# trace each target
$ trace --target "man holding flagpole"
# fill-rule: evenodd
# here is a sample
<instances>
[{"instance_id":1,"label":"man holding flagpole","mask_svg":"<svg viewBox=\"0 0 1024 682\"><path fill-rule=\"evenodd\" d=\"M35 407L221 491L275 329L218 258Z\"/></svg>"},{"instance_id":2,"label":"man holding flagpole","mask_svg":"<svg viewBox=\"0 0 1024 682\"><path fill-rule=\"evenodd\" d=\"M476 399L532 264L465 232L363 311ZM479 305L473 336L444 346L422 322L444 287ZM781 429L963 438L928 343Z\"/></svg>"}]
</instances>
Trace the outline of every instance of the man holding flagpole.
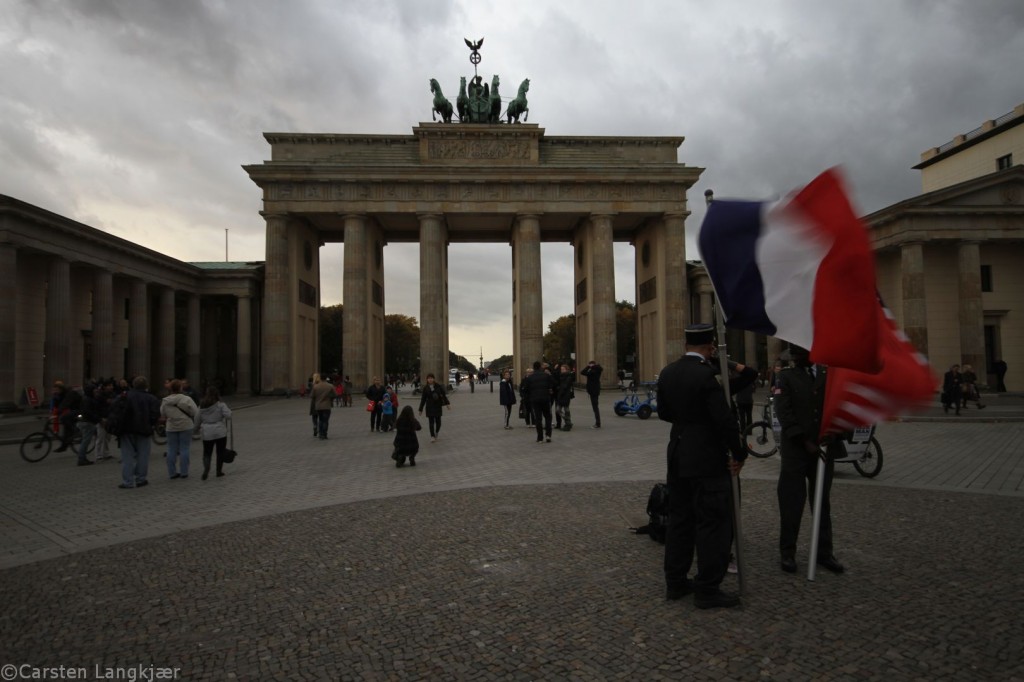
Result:
<instances>
[{"instance_id":1,"label":"man holding flagpole","mask_svg":"<svg viewBox=\"0 0 1024 682\"><path fill-rule=\"evenodd\" d=\"M780 514L780 528L779 545L781 570L790 573L797 572L796 547L804 506L809 498L813 501L819 459L822 455L819 444L819 438L828 378L826 366L811 363L806 349L790 344L790 353L794 366L780 371L778 395L774 398L776 413L782 428L781 463L777 491ZM842 573L845 567L833 555L832 528L829 498L834 469L834 459L843 457L843 444L832 435L825 439L826 447L822 497L819 516L819 540L816 563L835 573Z\"/></svg>"},{"instance_id":2,"label":"man holding flagpole","mask_svg":"<svg viewBox=\"0 0 1024 682\"><path fill-rule=\"evenodd\" d=\"M667 476L669 511L664 564L668 600L678 600L693 592L695 606L702 609L735 607L740 604L739 596L721 590L720 585L727 571L732 540L733 511L730 475L737 475L747 454L741 440L737 423L730 411L720 376L710 362L715 352L714 329L709 323L687 327L685 331L685 355L660 371L657 390L659 419L673 423L667 453ZM697 572L692 582L688 577L696 548Z\"/></svg>"}]
</instances>

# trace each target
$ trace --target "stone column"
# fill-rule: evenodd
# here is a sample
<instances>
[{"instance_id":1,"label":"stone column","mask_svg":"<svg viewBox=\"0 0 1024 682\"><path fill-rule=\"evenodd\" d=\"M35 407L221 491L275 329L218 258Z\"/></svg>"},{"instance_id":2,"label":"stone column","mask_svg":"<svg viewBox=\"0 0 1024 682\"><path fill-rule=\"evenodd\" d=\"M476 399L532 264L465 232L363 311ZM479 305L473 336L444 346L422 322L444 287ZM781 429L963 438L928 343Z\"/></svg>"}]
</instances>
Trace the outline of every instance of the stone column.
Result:
<instances>
[{"instance_id":1,"label":"stone column","mask_svg":"<svg viewBox=\"0 0 1024 682\"><path fill-rule=\"evenodd\" d=\"M264 290L263 361L261 376L263 394L282 394L289 389L289 372L292 356L292 329L294 302L291 290L292 275L289 271L289 248L288 219L286 215L270 214L265 216L267 225Z\"/></svg>"},{"instance_id":2,"label":"stone column","mask_svg":"<svg viewBox=\"0 0 1024 682\"><path fill-rule=\"evenodd\" d=\"M710 288L710 284L707 284L707 288L702 287L699 292L700 299L699 322L706 323L715 324L714 315L714 308L713 301L714 299L713 292Z\"/></svg>"},{"instance_id":3,"label":"stone column","mask_svg":"<svg viewBox=\"0 0 1024 682\"><path fill-rule=\"evenodd\" d=\"M435 214L420 214L419 218L420 224L420 371L421 378L432 372L439 383L446 384L448 371L448 349L445 342L446 336L447 304L445 273L447 233L442 216Z\"/></svg>"},{"instance_id":4,"label":"stone column","mask_svg":"<svg viewBox=\"0 0 1024 682\"><path fill-rule=\"evenodd\" d=\"M251 307L252 296L247 294L237 297L237 350L236 391L237 395L249 395L252 391L251 378L252 350L251 326L252 328Z\"/></svg>"},{"instance_id":5,"label":"stone column","mask_svg":"<svg viewBox=\"0 0 1024 682\"><path fill-rule=\"evenodd\" d=\"M15 386L16 344L17 260L17 248L9 243L0 243L0 412L11 412L16 410L19 399L19 387ZM36 387L41 397L47 394L48 386Z\"/></svg>"},{"instance_id":6,"label":"stone column","mask_svg":"<svg viewBox=\"0 0 1024 682\"><path fill-rule=\"evenodd\" d=\"M665 231L665 241L664 304L666 344L665 364L681 357L685 351L685 331L687 316L686 308L689 298L687 283L685 237L685 214L675 213L664 215Z\"/></svg>"},{"instance_id":7,"label":"stone column","mask_svg":"<svg viewBox=\"0 0 1024 682\"><path fill-rule=\"evenodd\" d=\"M903 330L918 351L927 356L928 350L927 315L923 246L920 241L901 245L902 303Z\"/></svg>"},{"instance_id":8,"label":"stone column","mask_svg":"<svg viewBox=\"0 0 1024 682\"><path fill-rule=\"evenodd\" d=\"M141 280L134 280L132 284L129 305L129 328L128 365L125 369L127 379L141 375L149 378L151 387L157 387L162 385L162 377L158 385L156 377L149 377L150 363L149 305L147 283Z\"/></svg>"},{"instance_id":9,"label":"stone column","mask_svg":"<svg viewBox=\"0 0 1024 682\"><path fill-rule=\"evenodd\" d=\"M959 299L959 315L961 364L970 364L979 378L979 383L986 384L987 370L984 346L984 317L981 290L980 255L978 242L962 242L958 249Z\"/></svg>"},{"instance_id":10,"label":"stone column","mask_svg":"<svg viewBox=\"0 0 1024 682\"><path fill-rule=\"evenodd\" d=\"M757 367L760 370L765 368L759 366L757 355L757 334L748 330L743 333L744 343L744 357L743 364Z\"/></svg>"},{"instance_id":11,"label":"stone column","mask_svg":"<svg viewBox=\"0 0 1024 682\"><path fill-rule=\"evenodd\" d=\"M516 312L515 319L517 328L513 330L517 341L518 355L515 359L519 376L514 379L519 381L526 370L543 357L543 323L542 286L539 219L538 215L519 215L513 229L514 250L516 255L515 270L513 274L516 289L514 293Z\"/></svg>"},{"instance_id":12,"label":"stone column","mask_svg":"<svg viewBox=\"0 0 1024 682\"><path fill-rule=\"evenodd\" d=\"M194 390L201 394L202 390L200 369L201 339L200 297L195 294L189 294L187 301L186 357L186 377Z\"/></svg>"},{"instance_id":13,"label":"stone column","mask_svg":"<svg viewBox=\"0 0 1024 682\"><path fill-rule=\"evenodd\" d=\"M363 390L370 382L369 372L368 320L369 316L368 265L367 257L368 239L365 215L345 215L344 220L343 308L343 331L342 336L343 358L342 374L350 376L356 390Z\"/></svg>"},{"instance_id":14,"label":"stone column","mask_svg":"<svg viewBox=\"0 0 1024 682\"><path fill-rule=\"evenodd\" d=\"M767 359L768 367L765 369L770 369L783 351L783 341L774 336L770 336L766 338L767 354Z\"/></svg>"},{"instance_id":15,"label":"stone column","mask_svg":"<svg viewBox=\"0 0 1024 682\"><path fill-rule=\"evenodd\" d=\"M92 302L93 373L95 377L109 378L114 375L113 348L113 289L112 284L113 278L110 271L103 269L97 269L94 274L94 280Z\"/></svg>"},{"instance_id":16,"label":"stone column","mask_svg":"<svg viewBox=\"0 0 1024 682\"><path fill-rule=\"evenodd\" d=\"M617 341L612 215L592 215L593 228L591 244L593 261L592 286L593 303L592 308L594 344L594 360L605 369L602 375L602 387L607 388L617 387ZM588 361L588 358L578 358L579 366Z\"/></svg>"},{"instance_id":17,"label":"stone column","mask_svg":"<svg viewBox=\"0 0 1024 682\"><path fill-rule=\"evenodd\" d=\"M154 343L157 356L157 369L158 377L152 377L151 386L156 386L155 381L162 381L167 378L178 378L175 371L175 291L169 287L161 287L159 298L158 323L158 337Z\"/></svg>"},{"instance_id":18,"label":"stone column","mask_svg":"<svg viewBox=\"0 0 1024 682\"><path fill-rule=\"evenodd\" d=\"M69 376L70 366L70 339L72 332L70 276L70 264L68 260L54 256L49 262L49 270L46 305L46 323L44 347L44 376L45 390L49 390L55 380L61 380L68 388L80 382Z\"/></svg>"}]
</instances>

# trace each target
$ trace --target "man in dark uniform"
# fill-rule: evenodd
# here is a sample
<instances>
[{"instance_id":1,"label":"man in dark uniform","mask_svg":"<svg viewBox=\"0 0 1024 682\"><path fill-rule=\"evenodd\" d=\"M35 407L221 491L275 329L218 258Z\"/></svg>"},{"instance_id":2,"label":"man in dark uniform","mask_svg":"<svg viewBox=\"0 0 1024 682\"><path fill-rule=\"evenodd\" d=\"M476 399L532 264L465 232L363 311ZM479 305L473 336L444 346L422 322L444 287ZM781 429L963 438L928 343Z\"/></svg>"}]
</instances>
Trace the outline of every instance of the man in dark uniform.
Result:
<instances>
[{"instance_id":1,"label":"man in dark uniform","mask_svg":"<svg viewBox=\"0 0 1024 682\"><path fill-rule=\"evenodd\" d=\"M537 436L536 443L551 442L552 428L551 400L556 385L550 373L543 369L540 361L535 361L533 365L533 372L525 377L522 383L522 392L524 401L528 401L536 429Z\"/></svg>"},{"instance_id":2,"label":"man in dark uniform","mask_svg":"<svg viewBox=\"0 0 1024 682\"><path fill-rule=\"evenodd\" d=\"M782 429L781 462L777 491L780 514L780 565L783 571L793 573L797 570L795 552L805 502L810 500L812 507L820 451L819 436L827 379L826 366L811 364L807 350L791 344L790 353L794 366L779 373L779 391L775 398L775 409ZM825 439L826 451L826 462L819 527L819 541L816 560L818 564L835 573L843 573L844 567L834 557L830 505L830 490L834 469L834 459L843 457L844 451L842 442L833 436Z\"/></svg>"},{"instance_id":3,"label":"man in dark uniform","mask_svg":"<svg viewBox=\"0 0 1024 682\"><path fill-rule=\"evenodd\" d=\"M730 411L717 370L710 363L715 351L713 326L704 324L686 327L686 354L660 371L657 390L659 419L673 423L667 451L669 500L669 524L667 529L664 567L668 600L680 599L693 591L695 606L702 609L739 606L739 596L721 591L720 585L727 571L732 540L732 507L730 474L737 475L747 454L741 442L737 423ZM697 553L697 574L691 582L688 578L695 548Z\"/></svg>"}]
</instances>

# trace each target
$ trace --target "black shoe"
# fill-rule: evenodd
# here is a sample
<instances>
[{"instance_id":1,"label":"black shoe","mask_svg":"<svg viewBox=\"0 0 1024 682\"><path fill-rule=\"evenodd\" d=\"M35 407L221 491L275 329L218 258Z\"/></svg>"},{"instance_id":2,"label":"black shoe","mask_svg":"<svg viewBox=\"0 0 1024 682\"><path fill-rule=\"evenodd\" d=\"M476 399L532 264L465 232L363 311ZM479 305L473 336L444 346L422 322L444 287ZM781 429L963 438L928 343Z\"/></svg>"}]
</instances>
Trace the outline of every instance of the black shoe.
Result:
<instances>
[{"instance_id":1,"label":"black shoe","mask_svg":"<svg viewBox=\"0 0 1024 682\"><path fill-rule=\"evenodd\" d=\"M94 461L88 460L81 460L77 462L78 467L79 466L86 466L94 464Z\"/></svg>"},{"instance_id":2,"label":"black shoe","mask_svg":"<svg viewBox=\"0 0 1024 682\"><path fill-rule=\"evenodd\" d=\"M148 485L149 484L148 480L144 480L140 482L137 482L135 487L139 488L140 487L144 487Z\"/></svg>"},{"instance_id":3,"label":"black shoe","mask_svg":"<svg viewBox=\"0 0 1024 682\"><path fill-rule=\"evenodd\" d=\"M217 472L216 475L216 477L223 477L225 474L222 472Z\"/></svg>"},{"instance_id":4,"label":"black shoe","mask_svg":"<svg viewBox=\"0 0 1024 682\"><path fill-rule=\"evenodd\" d=\"M790 557L782 557L780 561L780 567L784 572L791 573L796 573L797 569L797 564L794 558Z\"/></svg>"},{"instance_id":5,"label":"black shoe","mask_svg":"<svg viewBox=\"0 0 1024 682\"><path fill-rule=\"evenodd\" d=\"M550 436L547 436L546 438L546 442L548 443L552 442L552 440Z\"/></svg>"},{"instance_id":6,"label":"black shoe","mask_svg":"<svg viewBox=\"0 0 1024 682\"><path fill-rule=\"evenodd\" d=\"M181 478L181 475L177 473L171 476L170 477L171 480Z\"/></svg>"},{"instance_id":7,"label":"black shoe","mask_svg":"<svg viewBox=\"0 0 1024 682\"><path fill-rule=\"evenodd\" d=\"M205 481L206 480L208 479L209 471L207 470L205 471L204 471L201 477L201 479Z\"/></svg>"},{"instance_id":8,"label":"black shoe","mask_svg":"<svg viewBox=\"0 0 1024 682\"><path fill-rule=\"evenodd\" d=\"M69 449L67 445L62 445L54 450L56 451L54 452L63 452Z\"/></svg>"},{"instance_id":9,"label":"black shoe","mask_svg":"<svg viewBox=\"0 0 1024 682\"><path fill-rule=\"evenodd\" d=\"M134 488L134 486L128 485L122 483L118 485L118 488L123 489L130 489Z\"/></svg>"},{"instance_id":10,"label":"black shoe","mask_svg":"<svg viewBox=\"0 0 1024 682\"><path fill-rule=\"evenodd\" d=\"M683 586L674 588L672 587L667 588L666 593L666 600L671 601L679 600L693 593L693 588L692 581L688 580Z\"/></svg>"},{"instance_id":11,"label":"black shoe","mask_svg":"<svg viewBox=\"0 0 1024 682\"><path fill-rule=\"evenodd\" d=\"M833 556L826 556L817 558L817 564L834 573L839 574L843 573L845 569L843 565Z\"/></svg>"},{"instance_id":12,"label":"black shoe","mask_svg":"<svg viewBox=\"0 0 1024 682\"><path fill-rule=\"evenodd\" d=\"M720 590L707 593L695 593L694 603L697 609L728 608L736 607L740 605L740 600L738 596L734 594L724 592Z\"/></svg>"},{"instance_id":13,"label":"black shoe","mask_svg":"<svg viewBox=\"0 0 1024 682\"><path fill-rule=\"evenodd\" d=\"M409 460L409 465L413 467L415 467L416 466L415 459L414 457L410 457Z\"/></svg>"}]
</instances>

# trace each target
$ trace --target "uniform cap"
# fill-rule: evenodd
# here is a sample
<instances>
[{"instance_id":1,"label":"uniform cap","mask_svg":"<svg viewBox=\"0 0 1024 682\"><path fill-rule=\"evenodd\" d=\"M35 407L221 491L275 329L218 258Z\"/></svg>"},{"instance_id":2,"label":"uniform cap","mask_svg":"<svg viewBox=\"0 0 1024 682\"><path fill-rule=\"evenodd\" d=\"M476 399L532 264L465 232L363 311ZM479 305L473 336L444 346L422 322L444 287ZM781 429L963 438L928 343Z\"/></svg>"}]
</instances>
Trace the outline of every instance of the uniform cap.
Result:
<instances>
[{"instance_id":1,"label":"uniform cap","mask_svg":"<svg viewBox=\"0 0 1024 682\"><path fill-rule=\"evenodd\" d=\"M713 343L715 334L715 330L712 324L705 323L689 325L685 329L685 336L686 344L695 346Z\"/></svg>"}]
</instances>

